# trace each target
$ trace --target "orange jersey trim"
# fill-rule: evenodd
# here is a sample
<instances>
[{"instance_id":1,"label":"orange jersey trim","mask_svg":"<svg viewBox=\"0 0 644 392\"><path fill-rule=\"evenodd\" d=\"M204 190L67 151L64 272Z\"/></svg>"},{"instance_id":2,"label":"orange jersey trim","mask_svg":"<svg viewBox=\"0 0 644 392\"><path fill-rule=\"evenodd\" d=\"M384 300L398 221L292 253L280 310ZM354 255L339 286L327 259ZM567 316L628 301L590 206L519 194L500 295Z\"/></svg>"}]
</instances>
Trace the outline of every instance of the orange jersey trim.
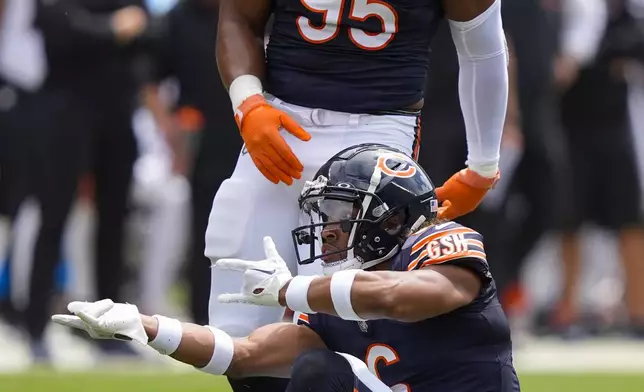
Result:
<instances>
[{"instance_id":1,"label":"orange jersey trim","mask_svg":"<svg viewBox=\"0 0 644 392\"><path fill-rule=\"evenodd\" d=\"M455 228L449 229L437 232L430 235L415 243L412 247L411 254L414 254L422 249L430 242L445 235L457 234L462 233L471 233L478 234L477 232L471 229L463 227L459 227Z\"/></svg>"},{"instance_id":2,"label":"orange jersey trim","mask_svg":"<svg viewBox=\"0 0 644 392\"><path fill-rule=\"evenodd\" d=\"M428 252L427 250L423 250L418 256L418 257L411 262L408 266L407 268L410 272L412 270L418 265L420 261L426 257L428 257Z\"/></svg>"},{"instance_id":3,"label":"orange jersey trim","mask_svg":"<svg viewBox=\"0 0 644 392\"><path fill-rule=\"evenodd\" d=\"M471 250L467 252L459 254L450 255L435 259L430 259L425 261L420 267L420 269L433 265L441 264L451 260L467 258L477 258L481 259L486 260L486 254L479 251Z\"/></svg>"},{"instance_id":4,"label":"orange jersey trim","mask_svg":"<svg viewBox=\"0 0 644 392\"><path fill-rule=\"evenodd\" d=\"M301 321L306 323L309 324L309 315L304 313L301 313L298 317L298 321Z\"/></svg>"},{"instance_id":5,"label":"orange jersey trim","mask_svg":"<svg viewBox=\"0 0 644 392\"><path fill-rule=\"evenodd\" d=\"M484 246L482 242L478 240L472 239L468 239L467 242L470 245L479 247L482 249L484 249Z\"/></svg>"}]
</instances>

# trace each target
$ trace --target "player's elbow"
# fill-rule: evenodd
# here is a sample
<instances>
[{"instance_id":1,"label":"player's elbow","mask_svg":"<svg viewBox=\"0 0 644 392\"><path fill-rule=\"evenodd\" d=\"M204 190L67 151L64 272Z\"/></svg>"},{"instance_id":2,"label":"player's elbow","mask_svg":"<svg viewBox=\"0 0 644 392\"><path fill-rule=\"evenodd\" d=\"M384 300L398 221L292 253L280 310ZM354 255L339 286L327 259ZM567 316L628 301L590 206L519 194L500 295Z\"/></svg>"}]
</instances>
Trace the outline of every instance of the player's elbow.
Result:
<instances>
[{"instance_id":1,"label":"player's elbow","mask_svg":"<svg viewBox=\"0 0 644 392\"><path fill-rule=\"evenodd\" d=\"M394 282L379 297L379 301L380 313L384 315L386 318L406 322L415 322L424 318L418 316L414 305L417 300L410 298L410 291L403 282Z\"/></svg>"},{"instance_id":2,"label":"player's elbow","mask_svg":"<svg viewBox=\"0 0 644 392\"><path fill-rule=\"evenodd\" d=\"M417 292L408 288L401 284L390 292L383 300L383 306L386 311L386 317L392 319L403 322L416 322L435 317L449 312L455 309L453 304L447 294L442 292L438 286L434 287L425 287L422 293Z\"/></svg>"},{"instance_id":3,"label":"player's elbow","mask_svg":"<svg viewBox=\"0 0 644 392\"><path fill-rule=\"evenodd\" d=\"M225 373L225 375L231 378L236 379L244 378L248 376L252 373L253 365L254 360L251 354L252 348L247 345L236 344L232 361L229 366Z\"/></svg>"}]
</instances>

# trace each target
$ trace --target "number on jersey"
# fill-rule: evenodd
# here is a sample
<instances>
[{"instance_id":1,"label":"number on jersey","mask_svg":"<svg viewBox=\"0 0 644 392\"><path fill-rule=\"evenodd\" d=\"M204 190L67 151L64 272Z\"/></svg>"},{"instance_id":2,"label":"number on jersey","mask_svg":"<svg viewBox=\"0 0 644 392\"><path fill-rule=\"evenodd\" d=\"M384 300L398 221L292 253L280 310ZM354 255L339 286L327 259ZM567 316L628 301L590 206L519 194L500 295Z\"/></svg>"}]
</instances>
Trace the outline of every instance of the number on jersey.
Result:
<instances>
[{"instance_id":1,"label":"number on jersey","mask_svg":"<svg viewBox=\"0 0 644 392\"><path fill-rule=\"evenodd\" d=\"M388 345L384 344L371 344L367 350L365 362L371 372L381 379L377 369L377 366L380 361L384 361L385 366L393 365L401 360L394 349ZM392 392L410 392L411 390L407 384L398 384L391 387Z\"/></svg>"},{"instance_id":2,"label":"number on jersey","mask_svg":"<svg viewBox=\"0 0 644 392\"><path fill-rule=\"evenodd\" d=\"M298 17L296 23L301 36L307 41L316 44L323 44L336 38L340 30L341 20L346 2L350 3L349 19L364 22L371 18L378 18L382 27L382 31L373 33L356 28L349 28L349 38L356 46L364 50L375 51L385 48L393 39L398 30L398 16L395 10L384 1L378 0L300 0L304 7L310 11L322 15L323 23L319 26L313 25L310 19L303 16Z\"/></svg>"}]
</instances>

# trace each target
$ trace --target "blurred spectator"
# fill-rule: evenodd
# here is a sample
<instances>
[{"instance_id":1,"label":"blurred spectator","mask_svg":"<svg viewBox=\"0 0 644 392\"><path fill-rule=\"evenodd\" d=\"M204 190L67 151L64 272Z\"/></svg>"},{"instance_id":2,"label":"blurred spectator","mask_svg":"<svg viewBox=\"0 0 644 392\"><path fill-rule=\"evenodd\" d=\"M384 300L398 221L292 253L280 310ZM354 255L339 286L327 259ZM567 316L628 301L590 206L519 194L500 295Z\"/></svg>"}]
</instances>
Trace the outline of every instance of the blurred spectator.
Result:
<instances>
[{"instance_id":1,"label":"blurred spectator","mask_svg":"<svg viewBox=\"0 0 644 392\"><path fill-rule=\"evenodd\" d=\"M235 124L228 94L222 84L217 70L215 46L216 41L218 0L185 0L176 5L165 17L165 25L158 38L158 57L156 62L155 83L148 85L145 91L147 106L164 132L174 152L174 171L189 176L192 189L192 220L189 262L188 266L192 316L196 323L208 324L208 304L210 289L209 259L204 256L204 235L213 198L220 185L233 171L242 143ZM170 108L161 98L158 92L158 82L169 77L176 78L181 89L177 103ZM151 281L146 286L159 284ZM152 261L149 268L155 268Z\"/></svg>"},{"instance_id":2,"label":"blurred spectator","mask_svg":"<svg viewBox=\"0 0 644 392\"><path fill-rule=\"evenodd\" d=\"M571 205L575 219L563 238L562 249L564 289L553 320L565 332L575 332L581 321L578 298L581 263L579 227L584 223L590 221L616 234L619 242L619 254L624 270L627 312L633 332L644 337L644 268L641 261L644 256L644 228L642 218L642 198L627 103L627 86L623 66L630 61L642 61L644 57L644 34L639 21L631 14L630 0L606 0L606 27L595 28L601 39L598 53L593 62L586 66L578 60L579 54L585 55L590 37L585 33L572 34L569 45L564 38L561 58L556 62L557 80L565 92L562 99L561 117L568 137L574 172L574 193L575 203ZM588 8L589 4L585 0L567 11L579 13Z\"/></svg>"},{"instance_id":3,"label":"blurred spectator","mask_svg":"<svg viewBox=\"0 0 644 392\"><path fill-rule=\"evenodd\" d=\"M178 159L173 159L172 152L149 110L141 108L135 112L133 126L136 137L139 154L134 166L131 200L131 209L126 232L127 261L138 267L138 279L133 279L129 282L139 297L138 304L140 311L147 314L170 314L185 318L185 313L181 312L171 300L174 286L183 261L185 262L186 242L190 234L190 185L188 179L172 165Z\"/></svg>"},{"instance_id":4,"label":"blurred spectator","mask_svg":"<svg viewBox=\"0 0 644 392\"><path fill-rule=\"evenodd\" d=\"M489 247L495 261L495 279L507 312L511 318L521 318L526 312L526 300L519 282L520 271L528 256L548 231L559 229L565 220L567 185L569 173L564 140L556 119L557 107L557 97L552 87L553 83L552 65L557 51L557 22L555 10L548 7L550 2L538 0L527 0L519 2L503 2L504 25L512 55L511 66L514 70L517 97L515 101L510 101L504 136L507 148L522 151L516 166L505 173L509 180L505 193L496 207L498 215L487 222L487 232L494 238Z\"/></svg>"},{"instance_id":5,"label":"blurred spectator","mask_svg":"<svg viewBox=\"0 0 644 392\"><path fill-rule=\"evenodd\" d=\"M38 136L33 131L31 112L38 110L36 103L35 93L41 86L46 75L47 68L42 37L33 27L36 10L36 0L8 0L1 3L0 30L0 312L13 322L17 319L10 300L9 273L10 238L12 230L11 223L16 216L20 204L29 192L29 170L33 165L36 153L29 142Z\"/></svg>"},{"instance_id":6,"label":"blurred spectator","mask_svg":"<svg viewBox=\"0 0 644 392\"><path fill-rule=\"evenodd\" d=\"M25 315L35 359L49 359L42 341L44 328L49 319L49 303L53 293L53 279L54 271L61 258L61 240L63 229L81 177L84 173L91 172L95 180L95 199L98 216L98 229L96 243L96 280L98 297L118 300L123 272L123 222L126 214L128 194L136 148L131 126L132 114L136 101L137 84L133 76L132 64L137 51L135 40L145 29L148 20L141 0L60 0L56 1L38 0L36 27L43 33L49 71L46 81L38 96L38 109L30 114L39 133L34 142L42 153L33 181L35 192L41 208L41 225L34 251L29 300ZM126 346L100 340L99 345L106 352L125 350Z\"/></svg>"}]
</instances>

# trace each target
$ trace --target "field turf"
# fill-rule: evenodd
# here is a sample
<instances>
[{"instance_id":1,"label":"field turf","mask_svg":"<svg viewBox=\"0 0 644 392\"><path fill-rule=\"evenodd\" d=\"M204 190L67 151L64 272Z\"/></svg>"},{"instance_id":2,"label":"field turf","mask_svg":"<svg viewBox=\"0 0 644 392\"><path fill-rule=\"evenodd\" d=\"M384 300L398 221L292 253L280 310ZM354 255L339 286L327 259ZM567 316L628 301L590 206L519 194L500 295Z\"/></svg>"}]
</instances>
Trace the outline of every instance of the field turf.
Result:
<instances>
[{"instance_id":1,"label":"field turf","mask_svg":"<svg viewBox=\"0 0 644 392\"><path fill-rule=\"evenodd\" d=\"M5 392L165 392L229 392L225 379L196 373L181 374L139 373L85 373L81 374L59 373L44 370L12 375L0 375L0 391ZM603 392L607 391L624 392L644 392L644 374L527 374L520 377L523 391L532 392Z\"/></svg>"}]
</instances>

